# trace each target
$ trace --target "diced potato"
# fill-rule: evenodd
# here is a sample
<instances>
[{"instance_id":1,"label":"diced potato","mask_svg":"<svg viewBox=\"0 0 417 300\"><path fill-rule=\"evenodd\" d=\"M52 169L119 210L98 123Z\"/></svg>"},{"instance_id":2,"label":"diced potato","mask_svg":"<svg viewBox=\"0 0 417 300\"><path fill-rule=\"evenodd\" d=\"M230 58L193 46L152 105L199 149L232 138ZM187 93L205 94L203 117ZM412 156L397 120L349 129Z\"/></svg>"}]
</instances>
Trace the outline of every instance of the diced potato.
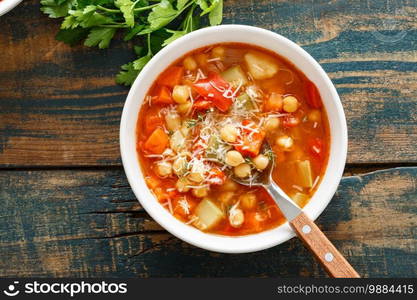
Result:
<instances>
[{"instance_id":1,"label":"diced potato","mask_svg":"<svg viewBox=\"0 0 417 300\"><path fill-rule=\"evenodd\" d=\"M174 132L170 138L170 145L171 149L177 152L179 152L185 145L185 138L179 130L178 130Z\"/></svg>"},{"instance_id":2,"label":"diced potato","mask_svg":"<svg viewBox=\"0 0 417 300\"><path fill-rule=\"evenodd\" d=\"M311 188L313 184L312 173L310 162L309 160L305 160L303 161L299 161L295 162L295 166L298 177L297 183L302 187Z\"/></svg>"},{"instance_id":3,"label":"diced potato","mask_svg":"<svg viewBox=\"0 0 417 300\"><path fill-rule=\"evenodd\" d=\"M247 76L239 65L237 65L232 67L221 73L221 77L228 82L233 85L239 85L240 83L245 86L248 82Z\"/></svg>"},{"instance_id":4,"label":"diced potato","mask_svg":"<svg viewBox=\"0 0 417 300\"><path fill-rule=\"evenodd\" d=\"M223 211L213 202L209 198L205 198L198 204L195 210L195 214L198 219L194 223L195 226L201 230L208 230L213 227L217 224L225 217Z\"/></svg>"},{"instance_id":5,"label":"diced potato","mask_svg":"<svg viewBox=\"0 0 417 300\"><path fill-rule=\"evenodd\" d=\"M183 67L184 65L185 69L192 71L196 70L198 66L196 61L195 61L193 57L189 56L185 58L183 62Z\"/></svg>"},{"instance_id":6,"label":"diced potato","mask_svg":"<svg viewBox=\"0 0 417 300\"><path fill-rule=\"evenodd\" d=\"M279 68L277 64L272 57L262 53L252 51L245 54L244 58L247 65L250 73L254 79L258 80L262 80L267 79L273 77L277 73Z\"/></svg>"},{"instance_id":7,"label":"diced potato","mask_svg":"<svg viewBox=\"0 0 417 300\"><path fill-rule=\"evenodd\" d=\"M187 101L190 96L190 89L188 86L184 85L177 85L173 87L172 97L176 103L181 104L187 103Z\"/></svg>"},{"instance_id":8,"label":"diced potato","mask_svg":"<svg viewBox=\"0 0 417 300\"><path fill-rule=\"evenodd\" d=\"M309 200L309 196L303 193L297 192L295 194L291 196L291 198L298 206L302 207L306 206L305 205L308 201Z\"/></svg>"},{"instance_id":9,"label":"diced potato","mask_svg":"<svg viewBox=\"0 0 417 300\"><path fill-rule=\"evenodd\" d=\"M167 129L173 131L178 130L181 126L181 121L180 117L177 113L173 112L170 112L165 115L165 119L167 127Z\"/></svg>"}]
</instances>

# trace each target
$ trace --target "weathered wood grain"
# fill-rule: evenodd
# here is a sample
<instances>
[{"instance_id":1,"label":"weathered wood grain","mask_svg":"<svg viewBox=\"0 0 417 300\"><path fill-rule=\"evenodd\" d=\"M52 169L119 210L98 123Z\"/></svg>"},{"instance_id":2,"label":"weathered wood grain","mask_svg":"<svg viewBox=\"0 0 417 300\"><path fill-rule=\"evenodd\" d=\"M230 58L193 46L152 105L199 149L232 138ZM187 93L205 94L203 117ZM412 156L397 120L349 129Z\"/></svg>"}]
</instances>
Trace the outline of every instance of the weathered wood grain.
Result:
<instances>
[{"instance_id":1,"label":"weathered wood grain","mask_svg":"<svg viewBox=\"0 0 417 300\"><path fill-rule=\"evenodd\" d=\"M334 82L341 96L347 117L349 129L349 163L380 163L417 162L417 120L416 115L417 77L417 2L411 1L370 1L351 0L319 1L247 1L225 0L225 23L238 23L259 26L278 32L300 44L320 62ZM115 41L108 50L91 49L81 46L71 48L53 39L60 22L48 18L40 13L38 1L32 0L23 3L0 20L0 129L0 166L7 167L21 166L106 165L120 165L118 138L118 127L123 103L128 90L114 84L114 77L120 65L132 59L132 52L126 43Z\"/></svg>"},{"instance_id":2,"label":"weathered wood grain","mask_svg":"<svg viewBox=\"0 0 417 300\"><path fill-rule=\"evenodd\" d=\"M162 230L143 210L135 199L121 169L114 168L110 170L95 170L1 171L0 176L0 254L0 276L118 277L139 276L179 277L183 276L210 277L230 276L283 277L305 276L324 277L325 273L299 241L295 239L274 248L256 253L241 255L228 255L213 253L196 248L184 243ZM417 273L417 167L392 169L344 178L334 198L317 222L328 237L363 277L415 277Z\"/></svg>"}]
</instances>

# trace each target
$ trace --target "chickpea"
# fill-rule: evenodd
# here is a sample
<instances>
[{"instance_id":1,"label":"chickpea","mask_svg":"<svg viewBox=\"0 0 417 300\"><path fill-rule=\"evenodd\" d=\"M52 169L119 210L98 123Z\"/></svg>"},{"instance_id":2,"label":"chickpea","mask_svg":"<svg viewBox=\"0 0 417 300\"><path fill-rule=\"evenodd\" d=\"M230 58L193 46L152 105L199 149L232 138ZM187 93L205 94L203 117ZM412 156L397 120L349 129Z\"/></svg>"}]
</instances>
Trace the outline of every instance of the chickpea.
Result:
<instances>
[{"instance_id":1,"label":"chickpea","mask_svg":"<svg viewBox=\"0 0 417 300\"><path fill-rule=\"evenodd\" d=\"M178 114L173 112L170 112L165 115L165 119L168 131L169 130L174 131L178 130L181 126L181 122L180 118Z\"/></svg>"},{"instance_id":2,"label":"chickpea","mask_svg":"<svg viewBox=\"0 0 417 300\"><path fill-rule=\"evenodd\" d=\"M269 162L269 158L266 156L262 154L260 154L254 158L253 159L252 161L255 167L259 170L263 170L268 167Z\"/></svg>"},{"instance_id":3,"label":"chickpea","mask_svg":"<svg viewBox=\"0 0 417 300\"><path fill-rule=\"evenodd\" d=\"M229 211L229 222L231 226L237 228L241 226L243 224L244 220L244 215L242 210L238 208L236 208Z\"/></svg>"},{"instance_id":4,"label":"chickpea","mask_svg":"<svg viewBox=\"0 0 417 300\"><path fill-rule=\"evenodd\" d=\"M228 178L221 187L222 190L225 191L233 191L237 190L239 186L238 185L236 182Z\"/></svg>"},{"instance_id":5,"label":"chickpea","mask_svg":"<svg viewBox=\"0 0 417 300\"><path fill-rule=\"evenodd\" d=\"M182 156L179 156L174 162L172 168L173 168L173 172L178 176L180 176L184 174L186 172L187 168L187 161L186 157Z\"/></svg>"},{"instance_id":6,"label":"chickpea","mask_svg":"<svg viewBox=\"0 0 417 300\"><path fill-rule=\"evenodd\" d=\"M198 183L203 181L204 180L204 176L203 173L199 172L192 172L188 175L188 179L194 182L197 182Z\"/></svg>"},{"instance_id":7,"label":"chickpea","mask_svg":"<svg viewBox=\"0 0 417 300\"><path fill-rule=\"evenodd\" d=\"M283 107L284 111L291 113L296 111L298 108L299 104L297 98L296 98L293 96L286 96L283 100Z\"/></svg>"},{"instance_id":8,"label":"chickpea","mask_svg":"<svg viewBox=\"0 0 417 300\"><path fill-rule=\"evenodd\" d=\"M174 86L172 94L173 100L177 103L181 104L183 103L187 103L187 101L190 95L190 89L188 86L184 85L177 85L175 86Z\"/></svg>"},{"instance_id":9,"label":"chickpea","mask_svg":"<svg viewBox=\"0 0 417 300\"><path fill-rule=\"evenodd\" d=\"M235 167L243 163L244 163L244 159L241 153L237 151L233 150L229 151L228 151L225 156L225 163L229 165Z\"/></svg>"},{"instance_id":10,"label":"chickpea","mask_svg":"<svg viewBox=\"0 0 417 300\"><path fill-rule=\"evenodd\" d=\"M199 53L201 54L197 54L195 58L199 66L204 67L208 64L207 59L208 61L208 55L204 53Z\"/></svg>"},{"instance_id":11,"label":"chickpea","mask_svg":"<svg viewBox=\"0 0 417 300\"><path fill-rule=\"evenodd\" d=\"M182 193L188 192L191 189L187 186L191 184L190 183L185 177L182 177L177 180L176 185L177 190Z\"/></svg>"},{"instance_id":12,"label":"chickpea","mask_svg":"<svg viewBox=\"0 0 417 300\"><path fill-rule=\"evenodd\" d=\"M279 126L280 122L279 118L275 117L271 118L268 118L266 122L265 123L265 129L270 132L276 130Z\"/></svg>"},{"instance_id":13,"label":"chickpea","mask_svg":"<svg viewBox=\"0 0 417 300\"><path fill-rule=\"evenodd\" d=\"M220 46L216 46L218 47L214 47L211 51L211 53L212 57L216 57L223 58L225 54L225 48Z\"/></svg>"},{"instance_id":14,"label":"chickpea","mask_svg":"<svg viewBox=\"0 0 417 300\"><path fill-rule=\"evenodd\" d=\"M200 198L206 197L208 194L208 188L206 187L200 187L192 189L192 193L195 197Z\"/></svg>"},{"instance_id":15,"label":"chickpea","mask_svg":"<svg viewBox=\"0 0 417 300\"><path fill-rule=\"evenodd\" d=\"M321 114L320 110L315 109L311 111L310 111L307 116L309 121L314 122L321 122Z\"/></svg>"},{"instance_id":16,"label":"chickpea","mask_svg":"<svg viewBox=\"0 0 417 300\"><path fill-rule=\"evenodd\" d=\"M184 103L178 104L177 109L177 110L180 114L184 115L191 111L192 105L191 101L187 101Z\"/></svg>"},{"instance_id":17,"label":"chickpea","mask_svg":"<svg viewBox=\"0 0 417 300\"><path fill-rule=\"evenodd\" d=\"M223 203L227 205L230 204L235 195L234 192L228 191L226 192L222 192L219 196L218 200Z\"/></svg>"},{"instance_id":18,"label":"chickpea","mask_svg":"<svg viewBox=\"0 0 417 300\"><path fill-rule=\"evenodd\" d=\"M172 164L168 162L164 161L161 161L156 164L156 170L157 174L161 177L166 177L171 175L172 173Z\"/></svg>"},{"instance_id":19,"label":"chickpea","mask_svg":"<svg viewBox=\"0 0 417 300\"><path fill-rule=\"evenodd\" d=\"M276 144L281 147L284 151L290 151L294 143L292 138L288 136L281 136L276 139Z\"/></svg>"},{"instance_id":20,"label":"chickpea","mask_svg":"<svg viewBox=\"0 0 417 300\"><path fill-rule=\"evenodd\" d=\"M257 202L257 198L255 194L253 193L245 193L247 194L243 194L239 197L240 205L241 205L243 209L248 210L255 208Z\"/></svg>"},{"instance_id":21,"label":"chickpea","mask_svg":"<svg viewBox=\"0 0 417 300\"><path fill-rule=\"evenodd\" d=\"M250 176L251 172L251 170L250 165L246 163L243 163L238 166L234 168L234 173L237 177L242 178L244 178Z\"/></svg>"},{"instance_id":22,"label":"chickpea","mask_svg":"<svg viewBox=\"0 0 417 300\"><path fill-rule=\"evenodd\" d=\"M198 66L197 63L193 57L189 56L185 58L183 62L183 65L185 69L192 71L196 70Z\"/></svg>"},{"instance_id":23,"label":"chickpea","mask_svg":"<svg viewBox=\"0 0 417 300\"><path fill-rule=\"evenodd\" d=\"M220 131L220 135L221 137L225 142L232 143L236 141L239 133L237 128L231 124L226 124Z\"/></svg>"}]
</instances>

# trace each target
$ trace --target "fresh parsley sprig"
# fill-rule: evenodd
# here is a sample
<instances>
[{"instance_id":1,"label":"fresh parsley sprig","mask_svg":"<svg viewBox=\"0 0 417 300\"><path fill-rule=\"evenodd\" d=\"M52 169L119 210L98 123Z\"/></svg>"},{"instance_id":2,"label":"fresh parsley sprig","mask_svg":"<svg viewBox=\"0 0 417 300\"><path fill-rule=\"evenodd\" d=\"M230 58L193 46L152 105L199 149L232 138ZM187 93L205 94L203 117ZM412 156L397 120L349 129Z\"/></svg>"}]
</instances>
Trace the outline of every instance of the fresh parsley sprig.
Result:
<instances>
[{"instance_id":1,"label":"fresh parsley sprig","mask_svg":"<svg viewBox=\"0 0 417 300\"><path fill-rule=\"evenodd\" d=\"M63 18L60 30L57 35L57 39L71 45L75 45L84 40L84 45L90 47L97 46L101 49L109 47L111 41L118 31L122 32L124 41L133 40L136 45L134 50L138 58L132 62L123 65L120 72L116 77L116 82L125 85L131 85L139 73L150 59L163 47L190 32L200 28L201 19L207 17L209 25L217 25L222 22L223 6L223 0L162 0L158 1L138 0L134 1L130 0L41 0L41 10L51 18Z\"/></svg>"}]
</instances>

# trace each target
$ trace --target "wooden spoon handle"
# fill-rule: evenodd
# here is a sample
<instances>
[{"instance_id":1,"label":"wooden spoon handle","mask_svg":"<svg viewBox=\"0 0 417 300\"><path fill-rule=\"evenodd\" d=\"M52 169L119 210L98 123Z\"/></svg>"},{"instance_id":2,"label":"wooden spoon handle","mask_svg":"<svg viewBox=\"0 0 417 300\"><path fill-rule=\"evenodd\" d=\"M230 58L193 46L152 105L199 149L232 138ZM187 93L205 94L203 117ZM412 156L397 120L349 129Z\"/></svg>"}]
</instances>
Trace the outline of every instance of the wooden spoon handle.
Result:
<instances>
[{"instance_id":1,"label":"wooden spoon handle","mask_svg":"<svg viewBox=\"0 0 417 300\"><path fill-rule=\"evenodd\" d=\"M344 257L340 253L328 239L315 223L303 213L294 218L290 223L299 237L310 251L315 255L318 260L326 270L330 276L334 277L349 278L361 278L358 274Z\"/></svg>"}]
</instances>

